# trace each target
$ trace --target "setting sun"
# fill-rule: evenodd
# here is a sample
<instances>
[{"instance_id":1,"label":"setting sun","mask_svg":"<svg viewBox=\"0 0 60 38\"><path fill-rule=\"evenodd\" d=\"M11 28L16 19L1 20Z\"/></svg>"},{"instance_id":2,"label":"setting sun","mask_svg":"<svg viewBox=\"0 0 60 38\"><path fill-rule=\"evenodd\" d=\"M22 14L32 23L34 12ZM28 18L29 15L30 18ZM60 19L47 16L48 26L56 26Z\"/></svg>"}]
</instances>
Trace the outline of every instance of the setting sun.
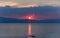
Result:
<instances>
[{"instance_id":1,"label":"setting sun","mask_svg":"<svg viewBox=\"0 0 60 38\"><path fill-rule=\"evenodd\" d=\"M24 18L31 20L35 20L36 18L35 14L30 14L32 15L28 15Z\"/></svg>"},{"instance_id":2,"label":"setting sun","mask_svg":"<svg viewBox=\"0 0 60 38\"><path fill-rule=\"evenodd\" d=\"M30 17L29 15L28 19L32 19L31 15Z\"/></svg>"}]
</instances>

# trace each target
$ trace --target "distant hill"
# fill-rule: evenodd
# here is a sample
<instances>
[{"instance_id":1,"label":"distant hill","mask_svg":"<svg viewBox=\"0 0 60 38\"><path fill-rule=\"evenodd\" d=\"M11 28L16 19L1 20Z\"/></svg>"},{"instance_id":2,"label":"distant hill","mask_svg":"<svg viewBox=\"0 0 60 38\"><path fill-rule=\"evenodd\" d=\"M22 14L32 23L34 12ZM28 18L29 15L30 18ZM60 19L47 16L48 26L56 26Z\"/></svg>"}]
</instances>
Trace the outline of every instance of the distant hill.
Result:
<instances>
[{"instance_id":1,"label":"distant hill","mask_svg":"<svg viewBox=\"0 0 60 38\"><path fill-rule=\"evenodd\" d=\"M21 19L9 18L0 17L0 23L60 23L60 19L53 19L41 20L31 20L25 19Z\"/></svg>"}]
</instances>

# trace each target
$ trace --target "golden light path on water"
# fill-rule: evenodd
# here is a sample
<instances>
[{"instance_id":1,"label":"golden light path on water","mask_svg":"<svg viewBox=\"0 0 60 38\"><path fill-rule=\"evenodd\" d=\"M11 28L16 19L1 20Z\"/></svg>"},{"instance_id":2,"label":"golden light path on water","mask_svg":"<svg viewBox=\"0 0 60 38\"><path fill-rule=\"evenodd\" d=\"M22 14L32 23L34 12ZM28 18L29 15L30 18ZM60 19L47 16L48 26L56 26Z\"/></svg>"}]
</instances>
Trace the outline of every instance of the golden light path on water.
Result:
<instances>
[{"instance_id":1,"label":"golden light path on water","mask_svg":"<svg viewBox=\"0 0 60 38\"><path fill-rule=\"evenodd\" d=\"M28 23L28 38L31 38L32 34L32 28L31 23Z\"/></svg>"}]
</instances>

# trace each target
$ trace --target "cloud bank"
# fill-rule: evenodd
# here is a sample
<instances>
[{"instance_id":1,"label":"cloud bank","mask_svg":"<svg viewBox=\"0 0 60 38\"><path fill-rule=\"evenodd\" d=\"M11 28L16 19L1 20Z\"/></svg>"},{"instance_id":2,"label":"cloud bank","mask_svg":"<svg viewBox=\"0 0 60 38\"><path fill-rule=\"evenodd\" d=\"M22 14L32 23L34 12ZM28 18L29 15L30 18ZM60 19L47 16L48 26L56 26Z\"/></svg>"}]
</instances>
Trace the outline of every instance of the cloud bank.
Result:
<instances>
[{"instance_id":1,"label":"cloud bank","mask_svg":"<svg viewBox=\"0 0 60 38\"><path fill-rule=\"evenodd\" d=\"M18 3L8 2L0 2L0 6L4 7L5 6L14 6L18 5Z\"/></svg>"},{"instance_id":2,"label":"cloud bank","mask_svg":"<svg viewBox=\"0 0 60 38\"><path fill-rule=\"evenodd\" d=\"M43 1L38 5L43 6L60 6L60 1Z\"/></svg>"},{"instance_id":3,"label":"cloud bank","mask_svg":"<svg viewBox=\"0 0 60 38\"><path fill-rule=\"evenodd\" d=\"M26 1L28 2L27 4L25 0L25 2L17 2L9 1L11 2L5 1L0 1L0 7L11 6L11 7L22 8L28 7L32 7L45 6L60 6L60 1L56 1L56 0L55 1L51 0L47 1L49 0L44 1L42 0L41 1L37 0L29 2L28 1L28 0ZM24 3L25 3L25 4L24 5Z\"/></svg>"},{"instance_id":4,"label":"cloud bank","mask_svg":"<svg viewBox=\"0 0 60 38\"><path fill-rule=\"evenodd\" d=\"M28 4L24 5L19 3L13 2L0 2L0 7L3 7L8 6L20 8L29 7L34 7L38 5L34 4Z\"/></svg>"},{"instance_id":5,"label":"cloud bank","mask_svg":"<svg viewBox=\"0 0 60 38\"><path fill-rule=\"evenodd\" d=\"M30 15L31 17L33 13L34 14L36 19L60 19L60 7L55 7L49 6L45 6L41 7L43 6L38 7L28 8L15 8L9 7L5 6L7 7L0 7L0 16L3 17L14 18L21 19L25 18L25 17Z\"/></svg>"}]
</instances>

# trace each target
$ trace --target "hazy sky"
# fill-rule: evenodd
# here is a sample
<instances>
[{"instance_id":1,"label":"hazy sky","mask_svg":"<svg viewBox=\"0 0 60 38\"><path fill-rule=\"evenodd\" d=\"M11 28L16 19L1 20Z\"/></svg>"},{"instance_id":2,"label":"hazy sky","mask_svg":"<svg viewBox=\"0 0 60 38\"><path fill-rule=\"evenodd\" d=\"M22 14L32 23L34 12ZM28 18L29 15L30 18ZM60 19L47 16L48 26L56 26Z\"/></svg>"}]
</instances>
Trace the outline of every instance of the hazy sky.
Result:
<instances>
[{"instance_id":1,"label":"hazy sky","mask_svg":"<svg viewBox=\"0 0 60 38\"><path fill-rule=\"evenodd\" d=\"M60 6L60 0L0 0L0 6L9 5L11 6L22 7L27 7L25 6L29 7L33 6L31 7L36 6ZM2 4L3 4L4 5L2 5ZM13 4L14 5L12 5L12 4Z\"/></svg>"}]
</instances>

